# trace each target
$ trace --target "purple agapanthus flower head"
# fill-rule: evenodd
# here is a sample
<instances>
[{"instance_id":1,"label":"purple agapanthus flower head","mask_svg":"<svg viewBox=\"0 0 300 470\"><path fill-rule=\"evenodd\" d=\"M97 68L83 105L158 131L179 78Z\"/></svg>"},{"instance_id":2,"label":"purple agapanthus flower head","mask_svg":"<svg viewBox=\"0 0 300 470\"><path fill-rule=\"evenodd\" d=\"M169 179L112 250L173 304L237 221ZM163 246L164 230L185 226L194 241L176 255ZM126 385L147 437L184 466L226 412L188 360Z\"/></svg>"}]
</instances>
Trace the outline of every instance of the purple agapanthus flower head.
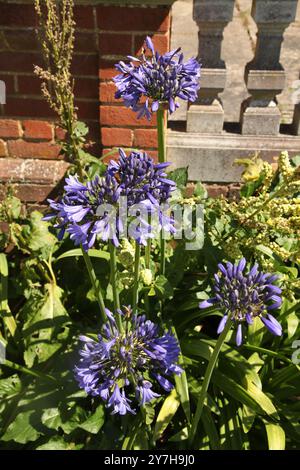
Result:
<instances>
[{"instance_id":1,"label":"purple agapanthus flower head","mask_svg":"<svg viewBox=\"0 0 300 470\"><path fill-rule=\"evenodd\" d=\"M137 401L141 406L159 396L160 388L170 392L174 385L166 378L175 374L180 375L182 370L178 364L179 346L176 339L172 333L167 331L162 333L157 325L146 319L145 315L132 315L131 307L126 307L119 311L123 327L119 329L112 313L107 310L108 322L102 327L102 331L97 340L84 336L79 337L84 344L80 352L81 359L75 369L75 375L80 387L93 396L100 396L111 410L113 414L136 413L132 401Z\"/></svg>"},{"instance_id":2,"label":"purple agapanthus flower head","mask_svg":"<svg viewBox=\"0 0 300 470\"><path fill-rule=\"evenodd\" d=\"M179 106L177 98L187 101L193 102L196 100L198 91L200 87L199 81L200 77L200 64L194 57L185 62L180 48L162 55L155 51L151 38L147 37L145 41L145 50L140 58L129 56L130 62L126 64L122 61L116 64L116 69L121 73L113 79L117 87L116 98L122 98L126 106L138 113L138 118L145 116L150 120L152 112L156 112L160 106L167 107L172 114ZM150 57L144 55L147 49L150 53Z\"/></svg>"},{"instance_id":3,"label":"purple agapanthus flower head","mask_svg":"<svg viewBox=\"0 0 300 470\"><path fill-rule=\"evenodd\" d=\"M278 275L260 272L256 263L247 273L244 273L247 261L243 257L239 262L233 265L229 262L225 264L218 264L220 274L215 274L214 293L214 297L204 301L199 304L199 308L206 308L213 305L216 305L225 312L221 320L217 331L219 335L224 329L228 317L237 324L236 343L239 347L242 343L243 335L243 323L252 324L255 317L259 317L264 324L273 335L282 336L282 327L270 312L279 308L282 302L281 295L281 289L273 283L278 279Z\"/></svg>"},{"instance_id":4,"label":"purple agapanthus flower head","mask_svg":"<svg viewBox=\"0 0 300 470\"><path fill-rule=\"evenodd\" d=\"M155 164L154 160L145 152L132 151L127 157L123 149L119 149L120 158L116 161L111 161L108 166L107 173L118 180L121 190L121 194L127 196L128 204L131 205L139 203L148 199L152 204L157 205L168 200L172 192L176 187L175 182L167 178L165 170L170 164L169 162Z\"/></svg>"},{"instance_id":5,"label":"purple agapanthus flower head","mask_svg":"<svg viewBox=\"0 0 300 470\"><path fill-rule=\"evenodd\" d=\"M119 228L120 221L116 216L112 222L112 213L108 210L99 215L99 207L112 207L117 204L120 196L120 188L116 181L107 174L104 178L95 177L92 181L89 181L85 184L81 183L76 175L65 178L64 196L57 202L52 200L48 200L50 207L54 210L42 219L47 220L55 219L56 222L54 227L59 229L58 239L62 239L65 232L68 232L75 245L82 245L86 251L94 245L97 234L101 237L103 241L111 239L114 244L118 245L117 233Z\"/></svg>"}]
</instances>

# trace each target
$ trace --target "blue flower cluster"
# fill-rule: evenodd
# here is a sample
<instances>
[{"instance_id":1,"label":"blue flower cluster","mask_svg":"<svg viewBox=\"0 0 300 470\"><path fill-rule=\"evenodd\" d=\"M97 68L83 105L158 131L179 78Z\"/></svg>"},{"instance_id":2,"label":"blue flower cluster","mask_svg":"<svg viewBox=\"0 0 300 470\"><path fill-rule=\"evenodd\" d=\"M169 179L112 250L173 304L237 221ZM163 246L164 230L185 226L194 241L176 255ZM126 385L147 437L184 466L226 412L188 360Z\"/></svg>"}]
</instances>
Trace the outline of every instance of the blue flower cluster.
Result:
<instances>
[{"instance_id":1,"label":"blue flower cluster","mask_svg":"<svg viewBox=\"0 0 300 470\"><path fill-rule=\"evenodd\" d=\"M185 62L183 55L180 51L180 48L162 55L155 51L150 36L145 39L145 49L150 51L151 57L146 57L144 52L141 58L128 56L131 62L127 64L121 61L116 65L116 69L121 73L113 79L118 89L115 95L117 99L122 98L126 106L138 113L138 118L145 117L150 120L151 118L151 112L156 112L161 105L167 106L171 114L179 107L177 98L187 101L193 102L196 100L198 91L200 87L199 83L200 73L200 64L194 57Z\"/></svg>"},{"instance_id":2,"label":"blue flower cluster","mask_svg":"<svg viewBox=\"0 0 300 470\"><path fill-rule=\"evenodd\" d=\"M220 334L224 328L228 318L237 323L236 345L241 346L243 337L242 322L252 324L255 317L259 317L264 324L273 335L282 336L282 327L270 312L280 307L282 302L281 295L281 289L273 283L278 279L278 275L260 272L256 263L245 275L246 260L243 257L239 262L234 265L229 262L225 265L220 263L218 266L220 271L220 275L215 274L215 281L214 286L215 296L200 303L199 308L205 308L215 305L222 309L225 313L220 322L217 332Z\"/></svg>"},{"instance_id":3,"label":"blue flower cluster","mask_svg":"<svg viewBox=\"0 0 300 470\"><path fill-rule=\"evenodd\" d=\"M132 405L131 395L138 401L139 405L144 405L160 395L152 389L153 385L162 387L166 391L172 390L173 384L166 378L175 374L180 375L183 371L178 364L179 346L175 337L171 332L165 332L161 335L158 326L151 321L146 319L145 315L132 315L130 306L118 311L122 319L122 328L118 328L113 313L106 309L108 321L102 328L102 332L97 341L85 336L79 338L85 344L80 351L81 359L75 369L75 375L80 387L93 396L99 396L103 399L114 414L124 415L129 412L134 414L135 410Z\"/></svg>"},{"instance_id":4,"label":"blue flower cluster","mask_svg":"<svg viewBox=\"0 0 300 470\"><path fill-rule=\"evenodd\" d=\"M135 230L129 233L139 244L146 244L148 238L153 237L152 228L148 222L148 214L156 211L160 227L169 232L174 232L173 222L171 218L166 216L159 206L168 200L172 192L176 187L175 183L166 177L165 169L170 163L155 164L152 158L144 152L132 152L128 157L121 148L119 152L120 156L119 161L111 161L103 178L97 176L92 180L84 184L79 181L77 176L66 177L63 197L58 201L48 200L53 211L45 216L44 220L56 219L55 228L59 229L58 239L61 239L67 231L75 245L82 245L85 251L93 247L97 236L105 242L110 239L115 246L119 246L119 237L124 229L119 207L120 197L123 196L127 198L127 208L132 209L139 203L139 210L135 211L136 219Z\"/></svg>"}]
</instances>

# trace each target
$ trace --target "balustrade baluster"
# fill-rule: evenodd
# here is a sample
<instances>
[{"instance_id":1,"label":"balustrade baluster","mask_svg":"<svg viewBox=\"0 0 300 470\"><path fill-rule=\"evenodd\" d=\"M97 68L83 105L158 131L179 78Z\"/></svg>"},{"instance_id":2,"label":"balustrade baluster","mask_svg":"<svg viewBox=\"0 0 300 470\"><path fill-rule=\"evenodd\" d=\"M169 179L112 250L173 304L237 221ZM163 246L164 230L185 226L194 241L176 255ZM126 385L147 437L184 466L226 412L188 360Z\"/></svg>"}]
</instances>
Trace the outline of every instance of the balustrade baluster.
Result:
<instances>
[{"instance_id":1,"label":"balustrade baluster","mask_svg":"<svg viewBox=\"0 0 300 470\"><path fill-rule=\"evenodd\" d=\"M223 129L224 117L224 112L222 104L218 96L225 88L226 80L226 67L224 62L221 58L221 48L223 40L223 31L227 24L232 20L234 4L234 0L194 0L193 17L199 28L199 41L198 56L202 64L201 81L201 88L199 92L197 103L190 106L187 115L187 132L193 132L215 134L221 133Z\"/></svg>"}]
</instances>

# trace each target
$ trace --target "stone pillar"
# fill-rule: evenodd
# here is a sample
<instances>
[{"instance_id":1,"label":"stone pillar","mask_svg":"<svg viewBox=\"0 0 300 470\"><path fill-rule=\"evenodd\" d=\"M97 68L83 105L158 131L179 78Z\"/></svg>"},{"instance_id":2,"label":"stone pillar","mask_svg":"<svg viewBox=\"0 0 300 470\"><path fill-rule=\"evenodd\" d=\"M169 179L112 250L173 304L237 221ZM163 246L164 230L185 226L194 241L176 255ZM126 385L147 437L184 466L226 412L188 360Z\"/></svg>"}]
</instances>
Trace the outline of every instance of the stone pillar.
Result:
<instances>
[{"instance_id":1,"label":"stone pillar","mask_svg":"<svg viewBox=\"0 0 300 470\"><path fill-rule=\"evenodd\" d=\"M220 100L217 95L224 90L226 82L226 67L224 62L221 58L221 49L223 38L223 31L227 24L232 20L234 4L234 0L194 0L194 4L193 17L199 28L199 40L198 57L202 64L201 79L201 88L199 92L197 103L190 106L187 115L187 132L193 132L215 134L221 133L223 129L224 117L224 111Z\"/></svg>"},{"instance_id":2,"label":"stone pillar","mask_svg":"<svg viewBox=\"0 0 300 470\"><path fill-rule=\"evenodd\" d=\"M283 90L285 83L285 73L280 63L280 55L284 31L295 18L298 0L254 0L252 7L252 15L256 22L258 28L256 49L254 59L246 65L245 80L251 97L242 104L242 133L246 135L278 135L280 126L281 115L276 102L276 96Z\"/></svg>"}]
</instances>

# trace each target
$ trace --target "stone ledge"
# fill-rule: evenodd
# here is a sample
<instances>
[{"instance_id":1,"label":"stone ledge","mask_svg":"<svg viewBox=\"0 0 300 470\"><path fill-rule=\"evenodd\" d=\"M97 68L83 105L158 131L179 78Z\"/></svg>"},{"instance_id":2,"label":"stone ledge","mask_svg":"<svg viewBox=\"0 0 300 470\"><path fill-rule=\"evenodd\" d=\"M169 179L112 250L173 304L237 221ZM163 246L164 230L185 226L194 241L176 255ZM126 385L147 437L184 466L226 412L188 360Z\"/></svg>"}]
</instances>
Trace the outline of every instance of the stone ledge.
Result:
<instances>
[{"instance_id":1,"label":"stone ledge","mask_svg":"<svg viewBox=\"0 0 300 470\"><path fill-rule=\"evenodd\" d=\"M189 181L195 181L200 180L204 182L215 183L232 183L239 182L242 171L242 167L233 165L235 159L250 157L259 152L261 156L271 162L283 150L287 150L291 156L300 154L300 137L281 134L275 137L261 136L245 136L225 132L220 135L206 135L194 133L178 132L169 130L167 141L167 160L173 163L172 169L187 166L189 167Z\"/></svg>"},{"instance_id":2,"label":"stone ledge","mask_svg":"<svg viewBox=\"0 0 300 470\"><path fill-rule=\"evenodd\" d=\"M177 0L75 0L75 5L94 5L103 4L109 6L121 6L126 5L139 6L143 7L144 6L162 6L171 5ZM23 4L33 4L35 0L6 0L6 3Z\"/></svg>"}]
</instances>

